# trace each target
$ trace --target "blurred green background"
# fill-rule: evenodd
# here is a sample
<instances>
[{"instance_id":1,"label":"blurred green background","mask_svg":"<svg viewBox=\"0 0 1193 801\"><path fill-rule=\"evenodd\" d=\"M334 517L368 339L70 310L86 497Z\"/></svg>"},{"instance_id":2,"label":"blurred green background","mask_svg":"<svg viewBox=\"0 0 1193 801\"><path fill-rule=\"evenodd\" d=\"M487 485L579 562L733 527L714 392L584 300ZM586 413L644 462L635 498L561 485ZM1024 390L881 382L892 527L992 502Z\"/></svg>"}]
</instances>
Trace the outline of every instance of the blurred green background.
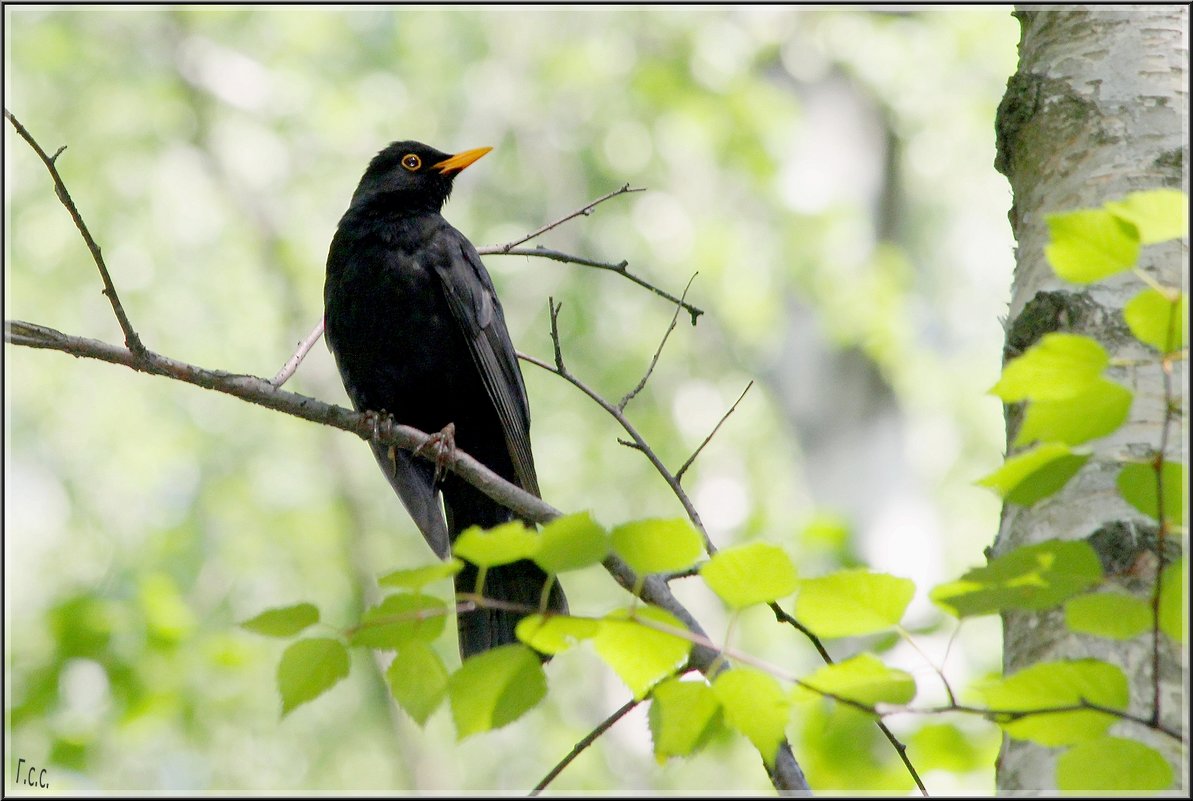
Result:
<instances>
[{"instance_id":1,"label":"blurred green background","mask_svg":"<svg viewBox=\"0 0 1193 801\"><path fill-rule=\"evenodd\" d=\"M955 631L926 601L927 589L979 562L998 525L999 502L971 483L1001 461L1002 407L985 392L998 376L1012 258L1008 185L993 169L995 109L1015 64L1018 29L1007 7L928 8L916 11L794 7L5 7L6 105L50 151L68 144L57 164L106 257L131 320L150 349L210 368L270 377L321 314L324 259L332 233L369 158L392 139L415 138L451 152L488 144L496 149L461 177L444 214L480 247L512 240L626 182L650 191L616 199L538 240L549 247L618 262L677 295L695 272L689 300L707 311L694 329L681 318L646 389L628 410L673 470L693 451L751 378L757 383L684 480L719 546L760 538L783 546L807 576L858 563L917 580L911 619L920 648L939 665ZM281 721L273 671L284 645L235 627L264 608L310 599L332 625L344 625L377 595L377 575L430 560L430 553L358 439L186 385L56 353L5 346L5 482L6 760L47 768L52 792L524 792L629 694L585 645L552 661L548 702L506 729L457 743L445 708L421 731L388 700L379 658L357 653L351 678ZM565 356L576 373L614 400L636 384L674 312L670 304L611 273L524 257L486 257L519 350L549 357L547 296L561 300ZM5 315L116 343L122 340L88 255L33 152L5 125ZM543 496L563 511L589 510L606 524L683 512L641 455L617 443L617 425L565 382L525 365ZM718 742L691 759L655 764L643 707L614 727L551 785L557 792L769 792L765 771L745 740ZM872 724L826 704L800 708L788 733L814 789L908 791L912 783ZM933 792L992 792L995 732L985 723L904 717L890 719ZM797 673L818 666L811 646L757 611L734 630L734 644ZM990 619L967 623L950 648L945 672L958 684L999 667L999 627ZM832 642L837 657L869 648L916 676L924 703L944 698L926 659L895 638ZM576 613L601 613L627 600L599 569L564 577ZM287 388L347 406L331 357L320 343ZM674 588L716 638L728 621L720 603L691 580ZM450 634L438 644L451 665L458 657Z\"/></svg>"}]
</instances>

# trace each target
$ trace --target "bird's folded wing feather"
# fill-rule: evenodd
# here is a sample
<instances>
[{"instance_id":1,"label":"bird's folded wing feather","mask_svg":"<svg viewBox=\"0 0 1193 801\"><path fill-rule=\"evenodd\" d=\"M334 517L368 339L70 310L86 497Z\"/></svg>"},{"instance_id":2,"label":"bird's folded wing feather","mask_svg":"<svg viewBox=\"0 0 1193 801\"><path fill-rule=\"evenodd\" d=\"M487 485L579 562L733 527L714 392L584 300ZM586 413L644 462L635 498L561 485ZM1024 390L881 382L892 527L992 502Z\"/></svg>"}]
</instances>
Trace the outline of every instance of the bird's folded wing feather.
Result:
<instances>
[{"instance_id":1,"label":"bird's folded wing feather","mask_svg":"<svg viewBox=\"0 0 1193 801\"><path fill-rule=\"evenodd\" d=\"M519 484L534 495L540 495L529 438L529 410L524 383L492 283L474 247L454 229L450 233L454 241L447 246L449 258L436 263L435 268L441 280L448 305L465 335L471 355L499 417Z\"/></svg>"},{"instance_id":2,"label":"bird's folded wing feather","mask_svg":"<svg viewBox=\"0 0 1193 801\"><path fill-rule=\"evenodd\" d=\"M434 465L394 446L374 443L372 449L380 467L429 545L439 558L445 559L450 555L449 534L437 497L434 480Z\"/></svg>"}]
</instances>

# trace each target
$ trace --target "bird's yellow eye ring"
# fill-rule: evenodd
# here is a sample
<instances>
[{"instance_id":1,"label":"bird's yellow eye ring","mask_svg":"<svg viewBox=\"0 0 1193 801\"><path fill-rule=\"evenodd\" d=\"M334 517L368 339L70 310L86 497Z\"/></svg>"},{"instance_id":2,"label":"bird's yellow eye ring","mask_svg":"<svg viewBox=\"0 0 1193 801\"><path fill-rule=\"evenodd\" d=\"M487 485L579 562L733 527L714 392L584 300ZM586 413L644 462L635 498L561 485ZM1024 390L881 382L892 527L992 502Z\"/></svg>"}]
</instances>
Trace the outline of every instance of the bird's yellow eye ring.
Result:
<instances>
[{"instance_id":1,"label":"bird's yellow eye ring","mask_svg":"<svg viewBox=\"0 0 1193 801\"><path fill-rule=\"evenodd\" d=\"M422 166L421 158L415 154L408 154L402 157L401 163L404 168L412 172L417 170Z\"/></svg>"}]
</instances>

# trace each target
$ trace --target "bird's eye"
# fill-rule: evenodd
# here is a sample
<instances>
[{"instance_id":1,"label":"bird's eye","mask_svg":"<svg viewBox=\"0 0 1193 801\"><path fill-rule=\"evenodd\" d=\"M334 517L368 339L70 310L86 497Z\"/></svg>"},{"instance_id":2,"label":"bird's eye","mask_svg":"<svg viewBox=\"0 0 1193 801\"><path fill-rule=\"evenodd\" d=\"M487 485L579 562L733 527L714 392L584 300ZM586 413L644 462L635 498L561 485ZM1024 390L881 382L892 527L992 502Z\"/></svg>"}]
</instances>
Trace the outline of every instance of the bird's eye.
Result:
<instances>
[{"instance_id":1,"label":"bird's eye","mask_svg":"<svg viewBox=\"0 0 1193 801\"><path fill-rule=\"evenodd\" d=\"M421 158L415 154L407 154L402 158L401 163L403 167L410 171L417 171L421 166Z\"/></svg>"}]
</instances>

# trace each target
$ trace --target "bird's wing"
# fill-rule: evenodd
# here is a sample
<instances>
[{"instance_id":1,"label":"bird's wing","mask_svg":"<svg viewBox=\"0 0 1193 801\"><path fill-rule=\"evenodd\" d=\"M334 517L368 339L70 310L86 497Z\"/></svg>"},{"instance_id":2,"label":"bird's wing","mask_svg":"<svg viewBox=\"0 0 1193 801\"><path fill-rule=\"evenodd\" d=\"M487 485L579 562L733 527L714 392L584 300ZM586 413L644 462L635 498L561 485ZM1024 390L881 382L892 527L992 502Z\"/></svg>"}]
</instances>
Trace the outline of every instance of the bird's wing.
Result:
<instances>
[{"instance_id":1,"label":"bird's wing","mask_svg":"<svg viewBox=\"0 0 1193 801\"><path fill-rule=\"evenodd\" d=\"M529 438L530 413L525 388L513 345L506 327L502 310L490 278L475 249L465 237L449 227L445 232L446 257L435 260L435 269L440 278L450 308L465 337L471 355L501 422L508 450L520 485L536 496L540 494Z\"/></svg>"}]
</instances>

